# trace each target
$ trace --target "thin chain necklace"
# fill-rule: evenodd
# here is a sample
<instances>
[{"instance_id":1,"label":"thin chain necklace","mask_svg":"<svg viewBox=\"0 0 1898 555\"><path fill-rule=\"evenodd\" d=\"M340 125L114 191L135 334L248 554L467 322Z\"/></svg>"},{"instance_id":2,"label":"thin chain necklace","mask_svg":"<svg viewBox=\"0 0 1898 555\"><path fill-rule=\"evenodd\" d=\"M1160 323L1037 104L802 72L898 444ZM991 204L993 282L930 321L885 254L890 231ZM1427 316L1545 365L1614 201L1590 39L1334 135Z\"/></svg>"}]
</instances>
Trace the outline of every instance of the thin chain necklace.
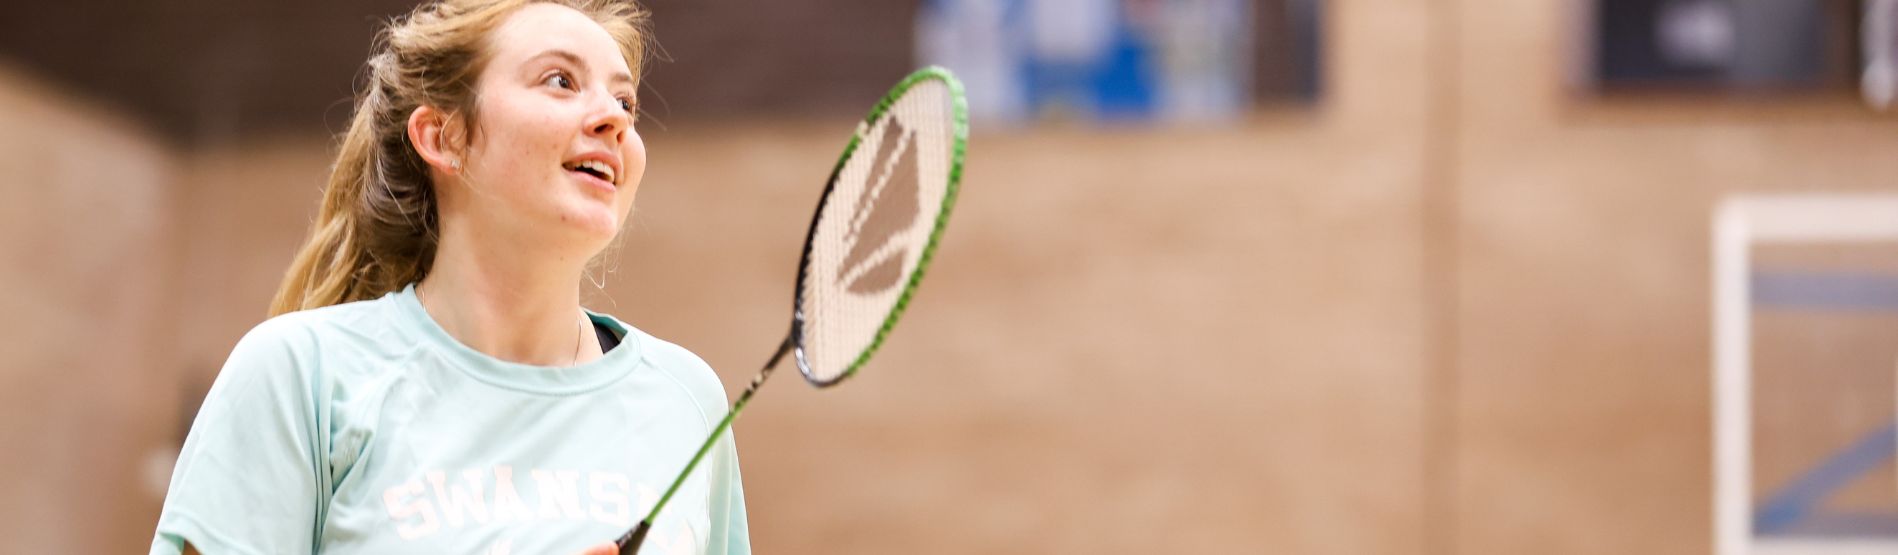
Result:
<instances>
[{"instance_id":1,"label":"thin chain necklace","mask_svg":"<svg viewBox=\"0 0 1898 555\"><path fill-rule=\"evenodd\" d=\"M572 356L567 367L577 366L582 343L582 338L584 337L585 319L583 318L577 325L575 339L575 344ZM427 308L418 283L416 290L416 298L417 302L427 315Z\"/></svg>"}]
</instances>

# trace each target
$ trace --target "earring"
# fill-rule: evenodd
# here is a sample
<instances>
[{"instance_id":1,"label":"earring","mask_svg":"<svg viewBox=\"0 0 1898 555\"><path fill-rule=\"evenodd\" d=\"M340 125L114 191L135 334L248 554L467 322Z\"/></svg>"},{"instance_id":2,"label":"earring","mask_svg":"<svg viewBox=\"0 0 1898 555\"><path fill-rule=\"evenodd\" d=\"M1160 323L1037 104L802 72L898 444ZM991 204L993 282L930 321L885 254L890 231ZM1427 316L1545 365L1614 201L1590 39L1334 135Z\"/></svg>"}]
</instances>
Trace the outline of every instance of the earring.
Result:
<instances>
[{"instance_id":1,"label":"earring","mask_svg":"<svg viewBox=\"0 0 1898 555\"><path fill-rule=\"evenodd\" d=\"M457 170L461 169L461 165L459 159L451 159L450 162L451 167Z\"/></svg>"}]
</instances>

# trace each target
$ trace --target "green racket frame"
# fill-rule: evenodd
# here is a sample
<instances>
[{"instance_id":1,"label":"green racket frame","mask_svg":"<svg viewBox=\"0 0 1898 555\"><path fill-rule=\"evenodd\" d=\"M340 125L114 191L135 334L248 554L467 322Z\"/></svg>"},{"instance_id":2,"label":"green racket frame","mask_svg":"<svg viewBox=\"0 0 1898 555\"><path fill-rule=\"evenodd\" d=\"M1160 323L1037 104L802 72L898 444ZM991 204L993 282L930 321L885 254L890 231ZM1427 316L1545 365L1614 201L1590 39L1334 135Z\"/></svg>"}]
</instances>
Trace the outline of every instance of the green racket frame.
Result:
<instances>
[{"instance_id":1,"label":"green racket frame","mask_svg":"<svg viewBox=\"0 0 1898 555\"><path fill-rule=\"evenodd\" d=\"M787 352L794 352L797 365L808 382L819 388L832 386L854 375L874 355L904 312L932 259L958 196L967 136L967 107L962 85L947 69L931 65L908 75L878 102L853 134L826 183L800 255L794 298L791 329L775 353L752 381L643 520L615 541L622 555L635 555L657 516L717 441L728 429ZM947 183L942 203L923 251L895 305L884 319L872 341L840 375L828 380L817 379L810 368L804 353L804 293L813 241L818 230L818 217L822 215L844 167L863 140L863 135L885 116L894 103L919 82L941 81L951 89L953 140Z\"/></svg>"}]
</instances>

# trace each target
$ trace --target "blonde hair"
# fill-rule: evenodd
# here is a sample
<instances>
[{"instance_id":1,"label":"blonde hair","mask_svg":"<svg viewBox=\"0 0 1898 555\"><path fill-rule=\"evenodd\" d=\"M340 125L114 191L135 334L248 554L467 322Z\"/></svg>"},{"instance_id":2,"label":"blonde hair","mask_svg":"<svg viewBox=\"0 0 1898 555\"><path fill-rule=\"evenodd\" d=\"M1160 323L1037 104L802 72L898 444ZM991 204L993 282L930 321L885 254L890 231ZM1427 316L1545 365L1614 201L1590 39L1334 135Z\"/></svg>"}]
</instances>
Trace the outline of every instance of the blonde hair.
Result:
<instances>
[{"instance_id":1,"label":"blonde hair","mask_svg":"<svg viewBox=\"0 0 1898 555\"><path fill-rule=\"evenodd\" d=\"M459 119L471 133L475 126L475 83L488 58L487 38L507 17L525 5L542 2L566 6L586 14L613 36L635 78L642 74L649 39L647 13L630 0L442 0L419 7L380 30L366 66L367 84L358 96L352 121L342 138L317 216L307 239L294 258L270 307L272 315L379 297L424 277L433 261L437 244L437 203L428 166L410 143L406 126L411 113L420 106L431 106Z\"/></svg>"}]
</instances>

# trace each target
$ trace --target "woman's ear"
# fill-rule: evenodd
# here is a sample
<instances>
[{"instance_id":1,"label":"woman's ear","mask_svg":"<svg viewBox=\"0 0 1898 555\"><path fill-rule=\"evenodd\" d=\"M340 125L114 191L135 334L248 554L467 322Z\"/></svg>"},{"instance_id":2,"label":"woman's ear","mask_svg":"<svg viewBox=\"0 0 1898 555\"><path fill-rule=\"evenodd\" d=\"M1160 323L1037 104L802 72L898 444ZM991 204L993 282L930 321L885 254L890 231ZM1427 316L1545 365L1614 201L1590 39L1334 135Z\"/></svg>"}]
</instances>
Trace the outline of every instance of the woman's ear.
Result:
<instances>
[{"instance_id":1,"label":"woman's ear","mask_svg":"<svg viewBox=\"0 0 1898 555\"><path fill-rule=\"evenodd\" d=\"M463 135L459 130L456 119L448 113L433 107L424 105L417 108L411 113L407 123L407 134L411 144L423 160L432 167L449 175L458 174L463 166L462 157L464 150L459 140Z\"/></svg>"}]
</instances>

